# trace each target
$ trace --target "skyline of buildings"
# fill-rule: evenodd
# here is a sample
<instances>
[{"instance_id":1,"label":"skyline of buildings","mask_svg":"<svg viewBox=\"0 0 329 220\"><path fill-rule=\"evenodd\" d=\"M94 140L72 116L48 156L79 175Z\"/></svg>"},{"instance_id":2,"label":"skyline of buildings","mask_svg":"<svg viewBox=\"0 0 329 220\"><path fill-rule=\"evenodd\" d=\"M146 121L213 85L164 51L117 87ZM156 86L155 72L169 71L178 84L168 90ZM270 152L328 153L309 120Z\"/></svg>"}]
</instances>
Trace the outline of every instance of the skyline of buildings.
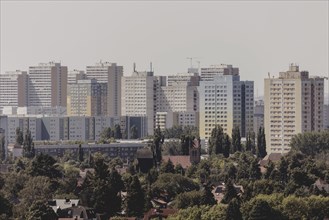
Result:
<instances>
[{"instance_id":1,"label":"skyline of buildings","mask_svg":"<svg viewBox=\"0 0 329 220\"><path fill-rule=\"evenodd\" d=\"M189 68L187 72L161 76L155 75L151 63L149 71L137 71L135 63L132 75L123 75L123 67L113 63L101 61L93 65L86 66L86 70L68 70L68 66L63 66L59 63L51 62L29 67L29 71L17 71L0 74L0 112L4 115L23 115L27 116L36 115L65 117L72 117L76 116L87 117L105 116L110 117L136 117L143 118L144 135L152 135L155 128L159 127L163 129L178 125L186 126L190 125L199 127L199 136L206 144L211 134L211 130L218 124L222 126L224 131L230 135L234 127L239 127L242 138L247 136L253 130L256 134L259 126L265 126L267 142L267 148L269 152L285 152L289 150L288 144L291 137L299 132L323 130L328 122L328 110L324 111L324 77L309 77L308 71L299 71L299 66L291 64L287 72L280 72L279 77L264 79L264 100L255 100L254 81L240 80L239 68L229 64L212 65L207 67L195 68ZM84 123L79 126L94 126L93 123Z\"/></svg>"}]
</instances>

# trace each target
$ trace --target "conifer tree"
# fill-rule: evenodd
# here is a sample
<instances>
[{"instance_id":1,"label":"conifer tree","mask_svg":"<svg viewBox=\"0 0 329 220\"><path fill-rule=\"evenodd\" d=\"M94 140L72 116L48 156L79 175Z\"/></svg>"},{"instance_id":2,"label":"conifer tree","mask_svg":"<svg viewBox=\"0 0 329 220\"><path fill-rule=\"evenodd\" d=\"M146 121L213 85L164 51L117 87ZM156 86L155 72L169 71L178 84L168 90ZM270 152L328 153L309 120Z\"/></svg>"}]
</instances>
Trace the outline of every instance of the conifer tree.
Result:
<instances>
[{"instance_id":1,"label":"conifer tree","mask_svg":"<svg viewBox=\"0 0 329 220\"><path fill-rule=\"evenodd\" d=\"M242 220L242 215L240 211L240 204L238 200L239 199L233 198L229 203L227 208L226 211L226 220Z\"/></svg>"},{"instance_id":2,"label":"conifer tree","mask_svg":"<svg viewBox=\"0 0 329 220\"><path fill-rule=\"evenodd\" d=\"M223 129L220 125L216 125L214 129L212 130L210 139L209 140L209 147L208 151L209 155L214 154L222 154L224 150L223 151L224 134Z\"/></svg>"},{"instance_id":3,"label":"conifer tree","mask_svg":"<svg viewBox=\"0 0 329 220\"><path fill-rule=\"evenodd\" d=\"M237 193L233 184L232 180L230 179L229 178L225 185L225 193L223 198L222 203L228 204L232 199L237 197Z\"/></svg>"},{"instance_id":4,"label":"conifer tree","mask_svg":"<svg viewBox=\"0 0 329 220\"><path fill-rule=\"evenodd\" d=\"M5 137L4 135L0 135L0 161L1 161L5 160L6 156L5 141Z\"/></svg>"},{"instance_id":5,"label":"conifer tree","mask_svg":"<svg viewBox=\"0 0 329 220\"><path fill-rule=\"evenodd\" d=\"M143 215L143 213L145 202L145 196L143 190L142 190L140 182L137 176L135 176L137 175L130 177L127 184L127 189L126 206L126 211L129 217L130 216L135 216L139 217Z\"/></svg>"},{"instance_id":6,"label":"conifer tree","mask_svg":"<svg viewBox=\"0 0 329 220\"><path fill-rule=\"evenodd\" d=\"M241 138L239 127L235 126L232 130L232 153L235 153L237 151L242 151Z\"/></svg>"},{"instance_id":7,"label":"conifer tree","mask_svg":"<svg viewBox=\"0 0 329 220\"><path fill-rule=\"evenodd\" d=\"M225 158L228 158L230 154L230 152L231 144L229 135L225 134L224 137L224 149L223 154Z\"/></svg>"},{"instance_id":8,"label":"conifer tree","mask_svg":"<svg viewBox=\"0 0 329 220\"><path fill-rule=\"evenodd\" d=\"M24 140L23 136L23 132L21 131L19 127L17 127L16 130L16 141L15 139L16 144L21 145L19 146L23 145Z\"/></svg>"},{"instance_id":9,"label":"conifer tree","mask_svg":"<svg viewBox=\"0 0 329 220\"><path fill-rule=\"evenodd\" d=\"M264 128L260 127L258 132L257 139L257 157L262 158L264 158L267 154L266 149L266 145L265 132Z\"/></svg>"},{"instance_id":10,"label":"conifer tree","mask_svg":"<svg viewBox=\"0 0 329 220\"><path fill-rule=\"evenodd\" d=\"M31 131L27 129L23 143L23 156L28 158L32 158L36 155L35 154L33 139L31 133Z\"/></svg>"},{"instance_id":11,"label":"conifer tree","mask_svg":"<svg viewBox=\"0 0 329 220\"><path fill-rule=\"evenodd\" d=\"M81 162L83 161L84 157L84 153L82 147L81 143L80 145L79 143L78 152L78 161Z\"/></svg>"}]
</instances>

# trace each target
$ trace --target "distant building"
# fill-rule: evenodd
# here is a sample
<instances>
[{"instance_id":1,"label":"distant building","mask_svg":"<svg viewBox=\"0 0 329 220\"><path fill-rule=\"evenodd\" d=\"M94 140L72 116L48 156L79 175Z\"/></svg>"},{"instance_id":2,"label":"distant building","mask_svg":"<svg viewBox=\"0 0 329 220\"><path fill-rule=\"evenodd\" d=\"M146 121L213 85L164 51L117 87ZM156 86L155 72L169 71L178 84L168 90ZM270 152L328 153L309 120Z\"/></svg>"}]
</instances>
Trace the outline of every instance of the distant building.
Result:
<instances>
[{"instance_id":1,"label":"distant building","mask_svg":"<svg viewBox=\"0 0 329 220\"><path fill-rule=\"evenodd\" d=\"M67 89L67 67L63 66L59 63L50 62L48 63L41 63L37 66L29 66L29 74L28 97L28 106L32 106L53 107L59 106L66 107Z\"/></svg>"},{"instance_id":2,"label":"distant building","mask_svg":"<svg viewBox=\"0 0 329 220\"><path fill-rule=\"evenodd\" d=\"M233 127L238 127L240 130L241 137L245 137L248 132L253 130L254 100L254 81L241 81L237 71L226 73L224 70L224 73L214 75L213 81L200 81L199 91L200 101L200 111L199 115L200 133L200 138L207 142L215 125L220 125L225 133L231 135Z\"/></svg>"},{"instance_id":3,"label":"distant building","mask_svg":"<svg viewBox=\"0 0 329 220\"><path fill-rule=\"evenodd\" d=\"M266 140L267 149L267 153L284 153L290 151L290 139L295 135L299 133L323 130L323 117L324 95L324 78L320 77L309 77L309 73L306 71L300 71L298 66L291 64L288 71L284 72L280 72L278 78L270 77L265 79L264 98L265 117L264 120Z\"/></svg>"},{"instance_id":4,"label":"distant building","mask_svg":"<svg viewBox=\"0 0 329 220\"><path fill-rule=\"evenodd\" d=\"M329 106L327 103L325 106L324 104L323 113L323 125L324 129L328 130L329 128Z\"/></svg>"},{"instance_id":5,"label":"distant building","mask_svg":"<svg viewBox=\"0 0 329 220\"><path fill-rule=\"evenodd\" d=\"M0 111L2 111L4 107L18 107L27 106L28 104L28 76L26 71L22 71L16 70L18 71L13 71L7 72L4 74L0 74Z\"/></svg>"},{"instance_id":6,"label":"distant building","mask_svg":"<svg viewBox=\"0 0 329 220\"><path fill-rule=\"evenodd\" d=\"M94 116L107 115L107 92L108 86L107 88L107 83L100 83L95 79L85 79L83 80L78 80L77 83L68 85L67 108L67 112L68 116Z\"/></svg>"},{"instance_id":7,"label":"distant building","mask_svg":"<svg viewBox=\"0 0 329 220\"><path fill-rule=\"evenodd\" d=\"M253 120L254 124L254 131L257 137L258 132L260 127L264 128L264 101L262 100L257 100L259 101L255 101L254 112L254 116Z\"/></svg>"},{"instance_id":8,"label":"distant building","mask_svg":"<svg viewBox=\"0 0 329 220\"><path fill-rule=\"evenodd\" d=\"M156 115L156 127L160 127L161 131L167 128L171 128L174 126L190 126L199 127L199 112L191 111L193 112L173 112L170 111L166 112L157 112Z\"/></svg>"},{"instance_id":9,"label":"distant building","mask_svg":"<svg viewBox=\"0 0 329 220\"><path fill-rule=\"evenodd\" d=\"M123 76L123 67L119 66L115 63L103 62L99 62L92 66L86 66L86 74L89 79L96 79L100 83L107 83L108 88L107 89L107 115L111 117L117 117L122 115L121 112L121 79Z\"/></svg>"},{"instance_id":10,"label":"distant building","mask_svg":"<svg viewBox=\"0 0 329 220\"><path fill-rule=\"evenodd\" d=\"M218 75L229 75L238 76L239 74L239 68L234 67L231 65L222 64L220 65L212 65L209 67L205 67L201 68L201 80L204 81L213 81L215 76Z\"/></svg>"},{"instance_id":11,"label":"distant building","mask_svg":"<svg viewBox=\"0 0 329 220\"><path fill-rule=\"evenodd\" d=\"M68 71L67 84L70 85L68 84L73 84L77 83L78 79L79 80L87 79L87 76L84 71L73 69L75 70Z\"/></svg>"},{"instance_id":12,"label":"distant building","mask_svg":"<svg viewBox=\"0 0 329 220\"><path fill-rule=\"evenodd\" d=\"M157 100L159 88L160 86L165 84L165 77L160 77L154 76L154 73L152 71L148 72L137 72L134 68L134 71L131 76L124 76L122 79L122 115L129 116L141 116L147 118L147 127L148 135L153 135L155 127L155 119L157 108Z\"/></svg>"}]
</instances>

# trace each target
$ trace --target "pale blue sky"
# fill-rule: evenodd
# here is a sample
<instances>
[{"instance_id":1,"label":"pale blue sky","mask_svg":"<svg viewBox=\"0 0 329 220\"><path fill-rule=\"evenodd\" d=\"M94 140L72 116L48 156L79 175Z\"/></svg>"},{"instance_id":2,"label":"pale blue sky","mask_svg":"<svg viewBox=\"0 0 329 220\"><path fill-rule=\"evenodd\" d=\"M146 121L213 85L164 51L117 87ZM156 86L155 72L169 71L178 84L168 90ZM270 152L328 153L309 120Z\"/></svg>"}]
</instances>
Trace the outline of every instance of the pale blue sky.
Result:
<instances>
[{"instance_id":1,"label":"pale blue sky","mask_svg":"<svg viewBox=\"0 0 329 220\"><path fill-rule=\"evenodd\" d=\"M68 2L60 1L1 1L1 72L18 69L23 70L28 70L28 66L35 65L41 62L60 61L71 69L78 69L85 70L85 65L91 65L100 60L114 62L124 66L125 75L131 74L133 62L137 63L137 69L144 70L149 68L149 62L152 60L156 75L165 75L186 71L190 63L185 57L199 57L202 66L207 66L213 64L232 64L240 68L241 79L254 80L260 96L263 92L263 80L269 73L276 75L281 71L287 70L289 63L293 62L299 64L301 70L309 70L311 75L328 76L328 1L263 1L235 1L231 2L221 1L182 1L178 2L168 1L153 2L147 1L127 1L123 2L107 1L72 1Z\"/></svg>"}]
</instances>

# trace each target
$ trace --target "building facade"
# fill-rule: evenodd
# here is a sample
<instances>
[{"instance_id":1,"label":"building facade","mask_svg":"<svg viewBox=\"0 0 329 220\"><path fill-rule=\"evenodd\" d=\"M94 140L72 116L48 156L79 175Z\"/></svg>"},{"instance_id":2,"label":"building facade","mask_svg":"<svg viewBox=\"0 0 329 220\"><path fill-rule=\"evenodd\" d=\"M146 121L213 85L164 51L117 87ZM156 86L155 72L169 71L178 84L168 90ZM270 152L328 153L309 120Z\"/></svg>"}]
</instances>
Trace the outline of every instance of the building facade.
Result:
<instances>
[{"instance_id":1,"label":"building facade","mask_svg":"<svg viewBox=\"0 0 329 220\"><path fill-rule=\"evenodd\" d=\"M280 73L278 78L267 78L264 82L264 100L265 116L264 120L267 149L267 153L284 153L290 150L289 144L292 137L299 133L315 131L321 131L323 127L324 87L324 78L318 77L309 77L309 73L306 71L300 71L298 66L291 64L288 71Z\"/></svg>"},{"instance_id":2,"label":"building facade","mask_svg":"<svg viewBox=\"0 0 329 220\"><path fill-rule=\"evenodd\" d=\"M153 135L155 126L155 117L157 109L157 103L158 93L161 85L165 85L165 81L163 77L156 77L152 71L148 72L137 72L135 69L131 76L124 76L122 79L122 115L127 116L132 116L147 117L147 130L149 135Z\"/></svg>"},{"instance_id":3,"label":"building facade","mask_svg":"<svg viewBox=\"0 0 329 220\"><path fill-rule=\"evenodd\" d=\"M59 106L66 107L67 91L67 67L63 66L59 63L50 62L48 63L41 63L37 66L29 66L29 74L28 97L28 106L54 107Z\"/></svg>"},{"instance_id":4,"label":"building facade","mask_svg":"<svg viewBox=\"0 0 329 220\"><path fill-rule=\"evenodd\" d=\"M107 115L111 117L121 116L121 79L123 76L123 67L119 66L115 63L104 62L100 62L92 66L86 66L86 74L88 79L96 79L100 83L107 83L108 88L107 89Z\"/></svg>"},{"instance_id":5,"label":"building facade","mask_svg":"<svg viewBox=\"0 0 329 220\"><path fill-rule=\"evenodd\" d=\"M26 71L20 71L16 70L18 71L13 71L7 72L4 74L0 74L0 112L5 107L18 107L27 106L28 104L28 76Z\"/></svg>"},{"instance_id":6,"label":"building facade","mask_svg":"<svg viewBox=\"0 0 329 220\"><path fill-rule=\"evenodd\" d=\"M107 115L107 106L108 108L107 101L107 83L98 83L96 79L84 80L78 80L77 83L68 85L67 108L67 114L70 116L90 116Z\"/></svg>"},{"instance_id":7,"label":"building facade","mask_svg":"<svg viewBox=\"0 0 329 220\"><path fill-rule=\"evenodd\" d=\"M229 75L238 76L239 74L239 68L233 67L232 65L222 64L220 65L212 65L209 67L205 67L201 68L201 80L204 81L213 81L215 75Z\"/></svg>"},{"instance_id":8,"label":"building facade","mask_svg":"<svg viewBox=\"0 0 329 220\"><path fill-rule=\"evenodd\" d=\"M217 125L220 125L227 134L231 135L233 127L238 127L240 130L241 137L246 137L246 135L249 131L253 131L253 116L254 112L253 108L254 102L254 85L253 81L240 81L240 76L235 74L231 75L224 74L222 75L215 75L213 81L200 81L199 91L200 99L200 110L199 114L200 134L201 139L207 142L211 134L212 129Z\"/></svg>"},{"instance_id":9,"label":"building facade","mask_svg":"<svg viewBox=\"0 0 329 220\"><path fill-rule=\"evenodd\" d=\"M254 113L254 128L254 132L257 136L260 127L264 128L264 101L262 100L257 100L256 102L255 100Z\"/></svg>"}]
</instances>

